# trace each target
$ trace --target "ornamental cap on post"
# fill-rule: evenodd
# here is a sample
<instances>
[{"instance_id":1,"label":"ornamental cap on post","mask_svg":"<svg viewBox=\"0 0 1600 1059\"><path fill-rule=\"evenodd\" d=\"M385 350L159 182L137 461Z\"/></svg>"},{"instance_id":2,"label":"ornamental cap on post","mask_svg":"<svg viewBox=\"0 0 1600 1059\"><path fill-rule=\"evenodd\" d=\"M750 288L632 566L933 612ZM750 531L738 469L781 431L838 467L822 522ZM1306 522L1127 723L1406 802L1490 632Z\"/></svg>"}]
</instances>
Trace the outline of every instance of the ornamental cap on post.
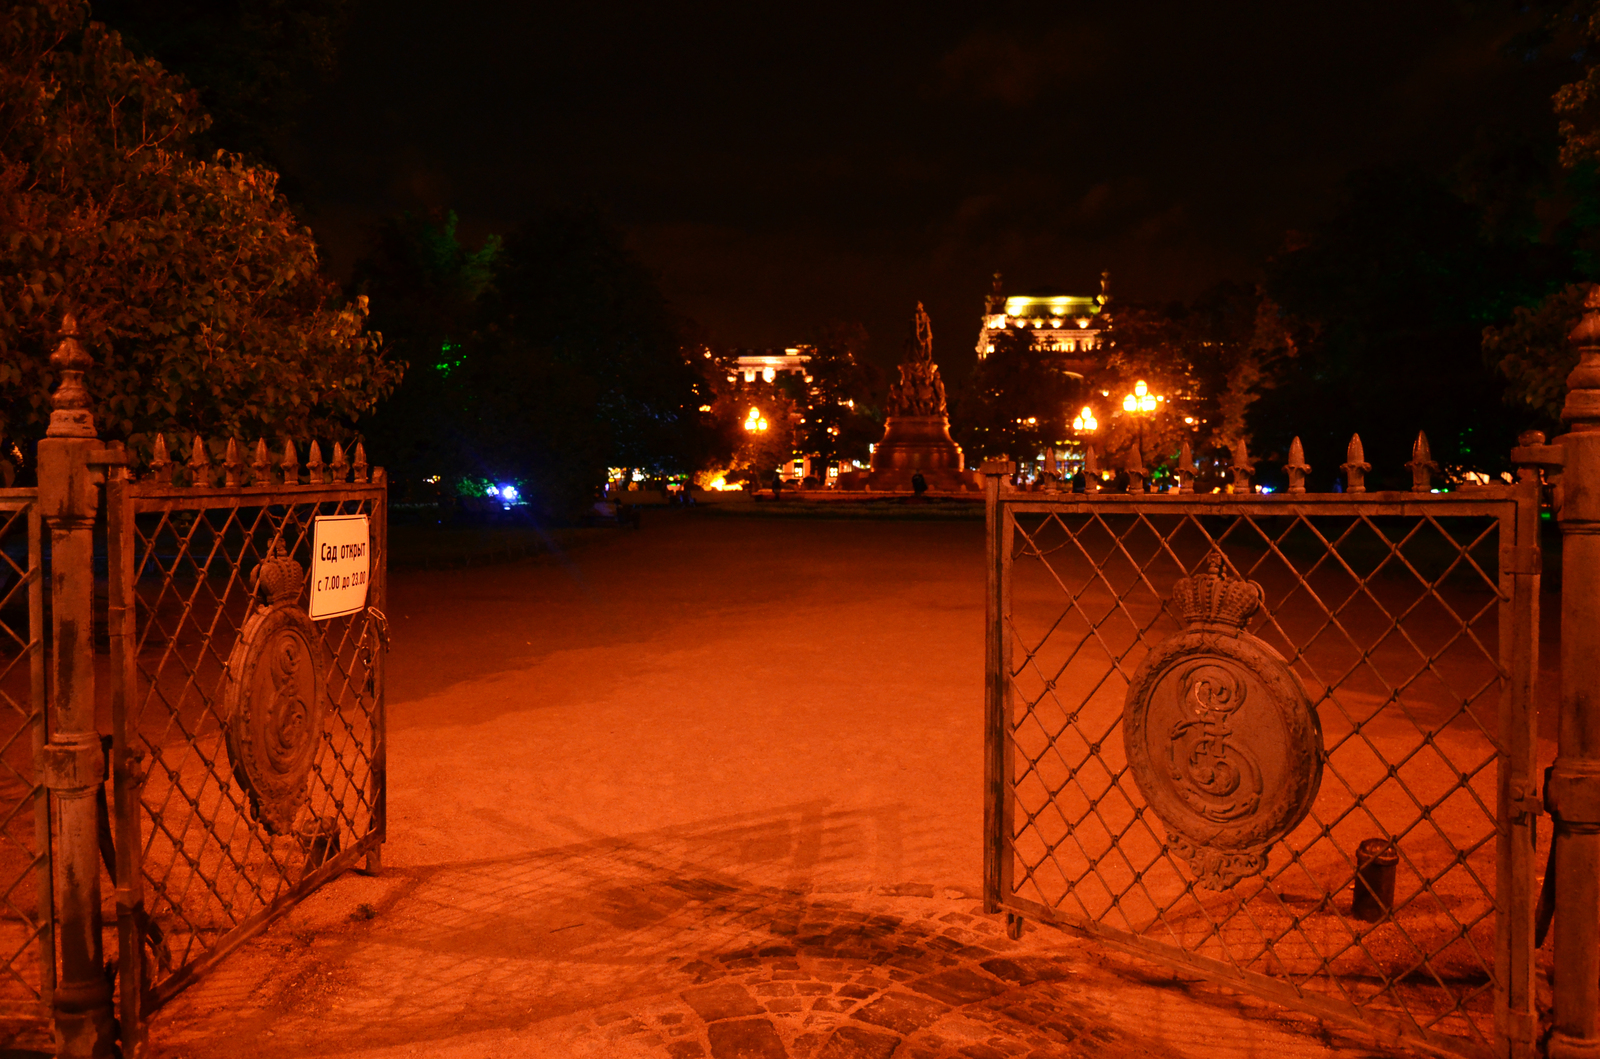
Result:
<instances>
[{"instance_id":1,"label":"ornamental cap on post","mask_svg":"<svg viewBox=\"0 0 1600 1059\"><path fill-rule=\"evenodd\" d=\"M1131 448L1127 459L1126 470L1129 479L1127 491L1132 494L1141 494L1146 492L1145 482L1148 476L1147 471L1143 464L1143 457L1139 443L1136 439Z\"/></svg>"},{"instance_id":2,"label":"ornamental cap on post","mask_svg":"<svg viewBox=\"0 0 1600 1059\"><path fill-rule=\"evenodd\" d=\"M1291 442L1285 467L1288 473L1289 481L1288 492L1292 494L1302 494L1306 492L1305 481L1306 474L1312 469L1305 461L1301 439L1297 435Z\"/></svg>"},{"instance_id":3,"label":"ornamental cap on post","mask_svg":"<svg viewBox=\"0 0 1600 1059\"><path fill-rule=\"evenodd\" d=\"M191 484L195 487L210 487L212 483L212 469L208 452L201 436L198 432L194 435L191 451L191 455L188 464L193 476Z\"/></svg>"},{"instance_id":4,"label":"ornamental cap on post","mask_svg":"<svg viewBox=\"0 0 1600 1059\"><path fill-rule=\"evenodd\" d=\"M164 432L158 431L155 436L151 461L151 471L157 484L172 485L172 469L170 461L169 452Z\"/></svg>"},{"instance_id":5,"label":"ornamental cap on post","mask_svg":"<svg viewBox=\"0 0 1600 1059\"><path fill-rule=\"evenodd\" d=\"M1364 459L1364 449L1359 434L1353 433L1347 448L1347 460L1340 468L1345 471L1347 478L1347 493L1364 493L1366 489L1364 482L1364 475L1371 470L1371 465Z\"/></svg>"},{"instance_id":6,"label":"ornamental cap on post","mask_svg":"<svg viewBox=\"0 0 1600 1059\"><path fill-rule=\"evenodd\" d=\"M1579 362L1567 378L1567 394L1561 415L1574 432L1600 431L1600 285L1593 285L1584 301L1584 314L1575 328L1569 333L1568 340L1579 355Z\"/></svg>"},{"instance_id":7,"label":"ornamental cap on post","mask_svg":"<svg viewBox=\"0 0 1600 1059\"><path fill-rule=\"evenodd\" d=\"M77 323L70 313L62 318L61 340L50 357L50 362L61 374L61 381L51 398L52 409L46 437L59 438L97 438L92 414L90 396L83 380L84 374L94 363L77 338Z\"/></svg>"},{"instance_id":8,"label":"ornamental cap on post","mask_svg":"<svg viewBox=\"0 0 1600 1059\"><path fill-rule=\"evenodd\" d=\"M1186 440L1182 442L1177 468L1178 492L1182 494L1192 494L1194 490L1193 483L1196 471L1192 456L1192 452L1190 442Z\"/></svg>"},{"instance_id":9,"label":"ornamental cap on post","mask_svg":"<svg viewBox=\"0 0 1600 1059\"><path fill-rule=\"evenodd\" d=\"M1412 470L1413 480L1412 491L1425 493L1431 491L1431 474L1440 470L1439 466L1432 458L1429 444L1424 432L1420 431L1413 445L1412 459L1405 465Z\"/></svg>"},{"instance_id":10,"label":"ornamental cap on post","mask_svg":"<svg viewBox=\"0 0 1600 1059\"><path fill-rule=\"evenodd\" d=\"M1233 487L1235 493L1249 493L1252 489L1251 478L1254 464L1249 455L1246 440L1241 436L1230 449L1231 470L1234 478Z\"/></svg>"}]
</instances>

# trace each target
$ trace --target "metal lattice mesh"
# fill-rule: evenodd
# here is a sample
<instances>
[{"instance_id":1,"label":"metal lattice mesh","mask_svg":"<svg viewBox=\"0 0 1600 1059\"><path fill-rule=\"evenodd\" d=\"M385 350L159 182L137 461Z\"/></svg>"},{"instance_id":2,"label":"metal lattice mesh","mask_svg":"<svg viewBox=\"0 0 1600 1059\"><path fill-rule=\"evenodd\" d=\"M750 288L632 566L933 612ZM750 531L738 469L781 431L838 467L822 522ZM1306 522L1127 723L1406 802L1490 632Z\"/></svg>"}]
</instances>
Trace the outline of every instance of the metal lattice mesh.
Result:
<instances>
[{"instance_id":1,"label":"metal lattice mesh","mask_svg":"<svg viewBox=\"0 0 1600 1059\"><path fill-rule=\"evenodd\" d=\"M1491 517L1138 514L1016 514L1008 617L1012 799L1011 890L1015 897L1068 918L1102 925L1344 1002L1401 1024L1408 1032L1485 1047L1493 1040L1497 723L1502 675L1498 660L1497 520ZM1326 751L1325 772L1309 817L1272 849L1266 872L1220 892L1196 888L1186 862L1167 849L1165 828L1147 807L1127 767L1121 721L1128 681L1148 651L1183 625L1165 606L1172 584L1218 550L1237 574L1261 583L1265 600L1250 629L1280 653L1303 681L1320 720ZM1350 916L1357 845L1375 837L1392 838L1400 851L1392 916L1373 924Z\"/></svg>"},{"instance_id":2,"label":"metal lattice mesh","mask_svg":"<svg viewBox=\"0 0 1600 1059\"><path fill-rule=\"evenodd\" d=\"M48 968L41 965L40 952L51 944L48 855L38 838L46 809L46 796L34 764L45 737L43 697L36 685L43 648L43 633L37 626L40 575L29 544L38 522L32 498L16 499L16 490L0 500L0 1020L42 1020L48 1003Z\"/></svg>"},{"instance_id":3,"label":"metal lattice mesh","mask_svg":"<svg viewBox=\"0 0 1600 1059\"><path fill-rule=\"evenodd\" d=\"M141 791L142 869L154 957L152 985L208 954L231 932L290 892L321 862L370 834L376 825L373 761L378 735L374 690L376 631L363 613L318 622L329 711L309 778L309 796L291 835L273 836L253 817L248 798L235 779L225 740L224 669L252 606L250 576L278 537L307 572L311 569L312 521L319 515L371 514L375 500L370 497L325 502L260 506L261 500L244 496L232 504L207 497L205 508L144 513L134 521L137 689L129 707L128 744L143 755L147 772ZM382 555L372 555L372 569L381 569Z\"/></svg>"}]
</instances>

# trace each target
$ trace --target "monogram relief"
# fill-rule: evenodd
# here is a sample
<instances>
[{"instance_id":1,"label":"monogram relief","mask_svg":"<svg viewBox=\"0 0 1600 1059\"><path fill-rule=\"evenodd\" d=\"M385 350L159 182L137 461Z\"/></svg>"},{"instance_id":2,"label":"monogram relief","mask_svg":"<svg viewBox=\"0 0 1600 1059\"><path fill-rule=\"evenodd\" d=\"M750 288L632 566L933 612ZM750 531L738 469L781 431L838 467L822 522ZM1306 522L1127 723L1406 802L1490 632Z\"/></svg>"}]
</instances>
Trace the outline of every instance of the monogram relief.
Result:
<instances>
[{"instance_id":1,"label":"monogram relief","mask_svg":"<svg viewBox=\"0 0 1600 1059\"><path fill-rule=\"evenodd\" d=\"M1186 860L1199 885L1221 890L1265 870L1270 847L1300 823L1309 811L1320 782L1323 760L1320 726L1302 685L1282 657L1244 628L1262 600L1260 586L1229 575L1220 556L1212 554L1198 573L1175 584L1172 599L1187 628L1156 645L1133 676L1125 701L1123 731L1130 772L1151 809L1166 828L1170 850Z\"/></svg>"}]
</instances>

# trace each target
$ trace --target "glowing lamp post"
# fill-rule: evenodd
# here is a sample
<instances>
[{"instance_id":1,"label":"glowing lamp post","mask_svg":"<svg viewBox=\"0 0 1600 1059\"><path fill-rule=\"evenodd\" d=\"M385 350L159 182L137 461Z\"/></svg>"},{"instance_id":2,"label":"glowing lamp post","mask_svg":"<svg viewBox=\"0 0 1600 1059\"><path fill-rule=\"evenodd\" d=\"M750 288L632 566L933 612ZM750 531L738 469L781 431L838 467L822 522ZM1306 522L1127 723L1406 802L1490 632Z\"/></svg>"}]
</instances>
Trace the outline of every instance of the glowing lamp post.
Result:
<instances>
[{"instance_id":1,"label":"glowing lamp post","mask_svg":"<svg viewBox=\"0 0 1600 1059\"><path fill-rule=\"evenodd\" d=\"M765 432L768 428L768 421L760 414L759 409L752 407L743 425L745 430L751 432Z\"/></svg>"},{"instance_id":2,"label":"glowing lamp post","mask_svg":"<svg viewBox=\"0 0 1600 1059\"><path fill-rule=\"evenodd\" d=\"M1080 414L1073 419L1072 426L1074 431L1082 433L1091 433L1098 429L1098 421L1094 416L1090 407L1086 406L1081 409Z\"/></svg>"},{"instance_id":3,"label":"glowing lamp post","mask_svg":"<svg viewBox=\"0 0 1600 1059\"><path fill-rule=\"evenodd\" d=\"M1125 395L1122 401L1122 410L1136 415L1138 424L1139 447L1141 459L1147 458L1144 450L1145 446L1143 434L1144 418L1157 409L1159 403L1164 402L1164 397L1151 393L1145 381L1141 379L1136 382L1132 393Z\"/></svg>"}]
</instances>

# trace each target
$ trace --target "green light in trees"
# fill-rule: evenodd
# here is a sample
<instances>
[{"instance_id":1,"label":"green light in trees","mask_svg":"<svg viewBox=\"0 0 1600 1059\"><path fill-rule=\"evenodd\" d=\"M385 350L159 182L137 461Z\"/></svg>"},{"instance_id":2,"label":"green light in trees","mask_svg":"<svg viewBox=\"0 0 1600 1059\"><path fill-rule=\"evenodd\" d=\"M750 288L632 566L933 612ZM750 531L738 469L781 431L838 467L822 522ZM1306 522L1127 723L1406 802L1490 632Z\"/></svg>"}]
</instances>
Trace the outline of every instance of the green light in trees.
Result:
<instances>
[{"instance_id":1,"label":"green light in trees","mask_svg":"<svg viewBox=\"0 0 1600 1059\"><path fill-rule=\"evenodd\" d=\"M447 341L441 344L441 361L435 364L435 369L442 377L447 377L464 363L465 356L460 351L460 343Z\"/></svg>"}]
</instances>

